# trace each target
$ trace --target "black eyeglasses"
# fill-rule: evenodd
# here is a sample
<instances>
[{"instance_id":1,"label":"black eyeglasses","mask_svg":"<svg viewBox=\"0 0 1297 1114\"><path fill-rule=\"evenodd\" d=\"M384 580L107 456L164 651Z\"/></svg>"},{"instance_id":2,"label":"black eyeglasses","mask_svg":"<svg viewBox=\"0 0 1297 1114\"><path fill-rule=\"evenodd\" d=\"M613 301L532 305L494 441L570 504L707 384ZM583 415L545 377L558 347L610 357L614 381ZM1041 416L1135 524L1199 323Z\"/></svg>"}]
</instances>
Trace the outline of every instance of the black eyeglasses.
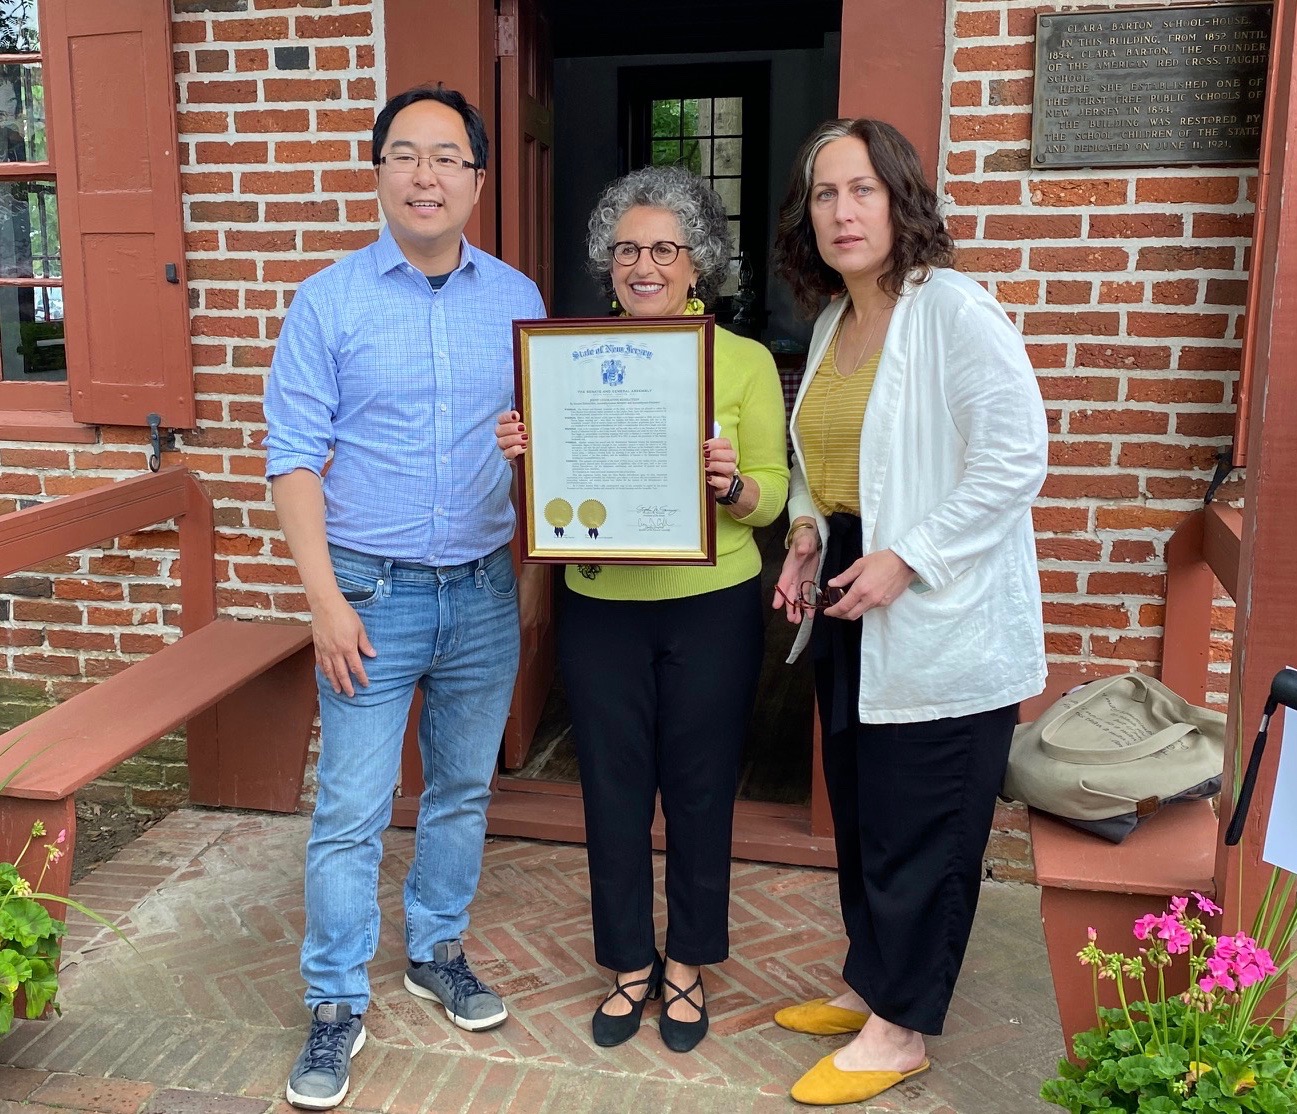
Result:
<instances>
[{"instance_id":1,"label":"black eyeglasses","mask_svg":"<svg viewBox=\"0 0 1297 1114\"><path fill-rule=\"evenodd\" d=\"M397 153L379 157L379 163L388 167L391 173L402 175L413 175L421 163L426 161L434 175L456 175L465 170L476 170L480 169L477 165L462 158L443 154L424 156L419 156L412 153Z\"/></svg>"},{"instance_id":2,"label":"black eyeglasses","mask_svg":"<svg viewBox=\"0 0 1297 1114\"><path fill-rule=\"evenodd\" d=\"M641 245L631 241L620 241L613 244L611 249L612 255L616 262L624 266L631 266L637 263L643 250L648 250L653 261L659 265L666 266L674 262L681 250L691 250L690 246L669 241L658 241L648 245Z\"/></svg>"},{"instance_id":3,"label":"black eyeglasses","mask_svg":"<svg viewBox=\"0 0 1297 1114\"><path fill-rule=\"evenodd\" d=\"M811 610L821 610L833 606L842 600L847 592L844 588L829 585L821 589L814 581L808 580L799 584L799 593L796 599L791 599L776 585L775 590L787 604L799 608Z\"/></svg>"}]
</instances>

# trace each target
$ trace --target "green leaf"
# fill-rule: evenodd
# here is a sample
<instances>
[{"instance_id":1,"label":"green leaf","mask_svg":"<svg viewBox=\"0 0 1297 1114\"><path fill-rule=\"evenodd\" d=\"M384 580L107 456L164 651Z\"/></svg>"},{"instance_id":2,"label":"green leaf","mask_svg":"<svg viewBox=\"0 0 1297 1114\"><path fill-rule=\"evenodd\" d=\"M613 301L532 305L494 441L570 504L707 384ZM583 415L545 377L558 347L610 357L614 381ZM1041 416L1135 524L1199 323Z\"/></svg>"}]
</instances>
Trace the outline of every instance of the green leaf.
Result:
<instances>
[{"instance_id":1,"label":"green leaf","mask_svg":"<svg viewBox=\"0 0 1297 1114\"><path fill-rule=\"evenodd\" d=\"M1138 1044L1134 1033L1128 1029L1114 1029L1111 1035L1112 1044L1117 1049L1128 1054L1136 1050Z\"/></svg>"},{"instance_id":2,"label":"green leaf","mask_svg":"<svg viewBox=\"0 0 1297 1114\"><path fill-rule=\"evenodd\" d=\"M55 922L39 903L29 898L11 898L0 910L0 938L14 941L26 948L39 940L56 933Z\"/></svg>"},{"instance_id":3,"label":"green leaf","mask_svg":"<svg viewBox=\"0 0 1297 1114\"><path fill-rule=\"evenodd\" d=\"M30 977L23 984L27 1002L26 1012L27 1018L35 1018L40 1016L48 1005L55 999L57 992L57 971L54 965L43 960L32 961Z\"/></svg>"}]
</instances>

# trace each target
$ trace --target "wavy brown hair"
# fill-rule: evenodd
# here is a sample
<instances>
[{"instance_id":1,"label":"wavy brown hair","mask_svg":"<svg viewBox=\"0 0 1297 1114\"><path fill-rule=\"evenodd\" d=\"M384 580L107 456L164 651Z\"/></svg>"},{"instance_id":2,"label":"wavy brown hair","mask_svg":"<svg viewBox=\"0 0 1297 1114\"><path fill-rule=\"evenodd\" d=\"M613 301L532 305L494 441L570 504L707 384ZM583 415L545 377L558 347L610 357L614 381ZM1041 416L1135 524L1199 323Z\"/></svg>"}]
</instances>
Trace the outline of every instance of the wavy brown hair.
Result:
<instances>
[{"instance_id":1,"label":"wavy brown hair","mask_svg":"<svg viewBox=\"0 0 1297 1114\"><path fill-rule=\"evenodd\" d=\"M823 299L846 290L842 276L823 261L817 246L809 205L815 160L824 146L837 139L853 136L865 143L875 172L888 188L891 223L894 239L889 268L878 279L879 286L893 297L900 297L907 277L919 270L918 281L926 281L932 267L948 266L953 258L953 242L938 211L937 195L924 178L921 162L913 145L893 126L872 118L842 119L823 122L805 141L795 162L786 199L781 206L774 251L774 267L790 286L798 306L810 316L817 312Z\"/></svg>"}]
</instances>

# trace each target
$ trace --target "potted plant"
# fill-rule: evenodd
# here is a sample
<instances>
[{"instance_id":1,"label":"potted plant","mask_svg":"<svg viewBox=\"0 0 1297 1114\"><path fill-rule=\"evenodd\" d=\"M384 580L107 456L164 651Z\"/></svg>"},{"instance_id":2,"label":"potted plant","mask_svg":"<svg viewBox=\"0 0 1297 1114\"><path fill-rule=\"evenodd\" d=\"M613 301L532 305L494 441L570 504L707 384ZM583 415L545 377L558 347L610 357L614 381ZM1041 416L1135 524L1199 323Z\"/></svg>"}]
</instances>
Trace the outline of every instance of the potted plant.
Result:
<instances>
[{"instance_id":1,"label":"potted plant","mask_svg":"<svg viewBox=\"0 0 1297 1114\"><path fill-rule=\"evenodd\" d=\"M1286 987L1286 974L1297 955L1293 949L1297 912L1293 912L1294 877L1275 870L1252 932L1214 938L1200 918L1221 913L1214 903L1200 894L1172 898L1165 914L1144 916L1134 923L1133 934L1140 945L1135 955L1102 951L1093 929L1077 958L1090 969L1096 993L1097 1026L1074 1037L1077 1064L1061 1059L1058 1076L1043 1083L1041 1098L1076 1114L1106 1111L1169 1114L1185 1111L1288 1114L1297 1109L1297 1028L1281 1019L1291 997L1274 1010L1262 1007L1274 990ZM1165 988L1170 967L1187 963L1191 983L1186 993L1168 996ZM1099 1008L1097 991L1100 979L1115 981L1120 1008Z\"/></svg>"},{"instance_id":2,"label":"potted plant","mask_svg":"<svg viewBox=\"0 0 1297 1114\"><path fill-rule=\"evenodd\" d=\"M15 998L21 991L26 1001L26 1015L30 1018L38 1017L49 1007L59 1010L56 1002L59 941L65 930L64 922L53 918L39 902L51 897L39 891L48 867L62 857L67 832L61 830L53 842L45 844L41 874L34 888L20 872L34 841L46 836L44 825L38 821L32 828L26 844L12 863L0 863L0 1033L5 1033L11 1027L15 1012Z\"/></svg>"}]
</instances>

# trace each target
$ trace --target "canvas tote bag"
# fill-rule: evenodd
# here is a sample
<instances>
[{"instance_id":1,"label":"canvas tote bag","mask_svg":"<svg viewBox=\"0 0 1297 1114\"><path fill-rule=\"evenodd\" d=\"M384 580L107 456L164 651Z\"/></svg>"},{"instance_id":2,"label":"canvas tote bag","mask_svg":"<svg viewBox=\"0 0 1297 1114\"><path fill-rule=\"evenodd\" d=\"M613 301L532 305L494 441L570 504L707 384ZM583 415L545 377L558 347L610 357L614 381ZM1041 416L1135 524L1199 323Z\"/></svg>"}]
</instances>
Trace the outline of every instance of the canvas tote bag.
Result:
<instances>
[{"instance_id":1,"label":"canvas tote bag","mask_svg":"<svg viewBox=\"0 0 1297 1114\"><path fill-rule=\"evenodd\" d=\"M1073 825L1119 843L1142 821L1170 801L1214 796L1220 789L1224 755L1225 713L1194 706L1155 679L1135 672L1091 682L1060 699L1035 721L1017 726L1010 752L1004 795L1055 815Z\"/></svg>"}]
</instances>

